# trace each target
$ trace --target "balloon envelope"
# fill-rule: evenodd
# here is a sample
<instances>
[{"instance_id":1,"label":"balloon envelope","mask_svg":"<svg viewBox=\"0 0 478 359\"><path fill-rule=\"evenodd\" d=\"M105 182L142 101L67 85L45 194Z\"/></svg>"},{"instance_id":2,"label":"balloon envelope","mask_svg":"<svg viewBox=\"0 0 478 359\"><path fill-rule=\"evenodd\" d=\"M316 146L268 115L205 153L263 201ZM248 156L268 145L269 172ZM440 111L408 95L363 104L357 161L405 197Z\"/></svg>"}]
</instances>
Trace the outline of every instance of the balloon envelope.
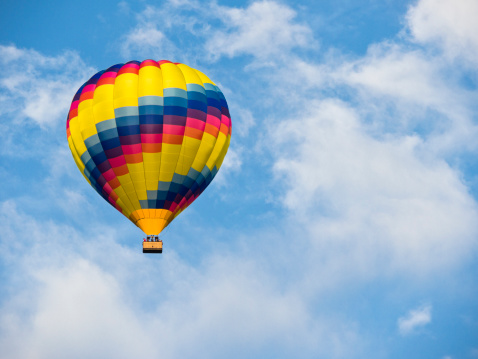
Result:
<instances>
[{"instance_id":1,"label":"balloon envelope","mask_svg":"<svg viewBox=\"0 0 478 359\"><path fill-rule=\"evenodd\" d=\"M134 61L116 65L96 74L80 88L73 99L66 124L69 146L79 170L100 195L147 234L158 234L178 215L196 199L212 181L220 167L228 149L231 135L231 121L226 101L221 91L205 74L186 65L167 61L146 60L142 62Z\"/></svg>"}]
</instances>

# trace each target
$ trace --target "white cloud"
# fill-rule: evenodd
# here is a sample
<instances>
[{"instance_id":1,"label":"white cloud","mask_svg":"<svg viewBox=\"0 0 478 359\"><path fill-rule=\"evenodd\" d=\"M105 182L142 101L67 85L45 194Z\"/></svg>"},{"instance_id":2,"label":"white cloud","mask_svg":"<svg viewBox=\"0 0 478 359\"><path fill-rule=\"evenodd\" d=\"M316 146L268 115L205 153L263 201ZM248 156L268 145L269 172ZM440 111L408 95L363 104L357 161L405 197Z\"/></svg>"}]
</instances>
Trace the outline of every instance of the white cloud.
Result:
<instances>
[{"instance_id":1,"label":"white cloud","mask_svg":"<svg viewBox=\"0 0 478 359\"><path fill-rule=\"evenodd\" d=\"M30 122L43 127L56 125L58 121L66 118L72 98L81 84L94 74L94 70L86 66L76 53L66 52L55 57L49 57L32 50L21 49L13 46L0 46L0 62L4 69L0 78L0 115L4 120L4 124L10 122L9 127L13 130L17 126L26 122Z\"/></svg>"},{"instance_id":2,"label":"white cloud","mask_svg":"<svg viewBox=\"0 0 478 359\"><path fill-rule=\"evenodd\" d=\"M332 56L323 63L304 62L300 59L291 59L273 78L272 91L296 107L310 98L321 99L331 97L343 98L358 110L367 122L373 123L373 131L378 134L393 133L400 135L407 135L418 132L424 140L434 142L430 148L442 154L464 149L474 151L478 150L475 139L478 134L478 128L474 122L475 98L477 93L462 86L460 75L439 57L430 57L422 49L410 50L405 46L387 42L371 45L365 56L353 59Z\"/></svg>"},{"instance_id":3,"label":"white cloud","mask_svg":"<svg viewBox=\"0 0 478 359\"><path fill-rule=\"evenodd\" d=\"M478 229L475 219L478 215L477 205L460 179L460 175L438 158L430 157L426 146L418 136L390 136L380 139L371 136L358 111L341 101L331 99L318 102L310 102L308 111L300 113L296 119L285 120L273 129L270 135L271 140L276 141L272 149L275 156L274 172L284 180L285 186L281 200L298 223L302 223L310 232L310 239L317 250L311 252L311 260L326 251L331 266L341 267L341 274L334 274L333 280L360 275L373 276L399 272L411 274L415 278L459 264L476 248ZM335 251L342 254L336 257L330 254Z\"/></svg>"},{"instance_id":4,"label":"white cloud","mask_svg":"<svg viewBox=\"0 0 478 359\"><path fill-rule=\"evenodd\" d=\"M310 250L310 263L320 259L323 265L321 270L311 265L314 274L324 279L329 272L332 283L336 283L348 277L372 277L400 272L417 278L458 265L476 251L478 228L475 222L478 211L476 203L462 179L464 175L445 160L464 152L476 153L477 127L474 123L476 93L466 89L460 83L462 74L439 55L430 55L426 50L390 41L372 45L365 56L352 60L331 51L322 64L292 58L272 76L271 92L283 101L280 108L289 108L292 114L277 114L268 137L275 144L270 148L275 160L274 171L285 185L279 199L306 232L314 250Z\"/></svg>"},{"instance_id":5,"label":"white cloud","mask_svg":"<svg viewBox=\"0 0 478 359\"><path fill-rule=\"evenodd\" d=\"M377 96L387 96L397 101L401 100L410 103L414 103L424 106L438 108L447 106L451 102L456 102L460 94L453 93L449 83L445 83L441 71L440 64L434 59L427 58L421 51L409 51L397 45L380 44L370 48L366 56L355 62L347 63L337 69L341 77L337 79L354 87L361 88Z\"/></svg>"},{"instance_id":6,"label":"white cloud","mask_svg":"<svg viewBox=\"0 0 478 359\"><path fill-rule=\"evenodd\" d=\"M225 25L226 29L216 31L206 43L206 47L212 58L216 59L223 55L231 57L243 54L248 54L260 59L274 60L273 57L280 56L282 52L287 52L296 47L310 47L313 42L311 30L308 26L295 22L296 12L289 7L273 1L252 2L246 9L218 6L216 14Z\"/></svg>"},{"instance_id":7,"label":"white cloud","mask_svg":"<svg viewBox=\"0 0 478 359\"><path fill-rule=\"evenodd\" d=\"M478 65L478 23L475 16L478 12L478 3L474 0L462 0L458 1L448 0L421 0L415 5L410 8L407 15L408 25L413 36L416 41L421 43L428 44L441 48L446 55L453 59L459 57L467 61L475 66Z\"/></svg>"},{"instance_id":8,"label":"white cloud","mask_svg":"<svg viewBox=\"0 0 478 359\"><path fill-rule=\"evenodd\" d=\"M144 358L152 358L155 351L154 344L146 329L142 326L132 309L122 299L124 295L115 278L88 261L77 259L65 266L48 269L43 268L35 275L42 287L37 293L38 297L33 300L37 308L31 315L29 329L22 325L10 334L16 333L17 340L12 336L13 341L1 347L14 351L9 353L12 357L35 358L61 358L72 352L81 357L98 358L110 357L121 358L129 358L137 356ZM25 341L25 334L28 338L28 345Z\"/></svg>"},{"instance_id":9,"label":"white cloud","mask_svg":"<svg viewBox=\"0 0 478 359\"><path fill-rule=\"evenodd\" d=\"M137 27L127 34L122 44L122 52L124 57L130 57L132 53L137 54L144 54L148 57L146 54L151 54L148 56L155 59L158 58L165 48L171 47L171 43L167 39L163 32L156 28L155 24L147 23Z\"/></svg>"},{"instance_id":10,"label":"white cloud","mask_svg":"<svg viewBox=\"0 0 478 359\"><path fill-rule=\"evenodd\" d=\"M141 12L136 15L138 25L123 38L121 47L123 56L128 57L132 54L155 58L175 58L188 59L188 64L199 59L204 60L204 52L208 55L208 60L216 61L223 56L232 57L245 54L261 60L260 66L271 64L284 53L296 48L309 48L316 45L313 39L311 30L308 26L298 23L295 19L297 14L292 8L274 1L259 1L253 2L246 8L240 8L220 6L212 2L201 3L185 0L167 1L162 7L148 6ZM195 38L193 42L186 42L185 37L176 36L180 30L186 31ZM221 26L214 27L210 24L218 20L222 22ZM189 14L192 10L196 13L193 17ZM256 68L260 62L255 62Z\"/></svg>"},{"instance_id":11,"label":"white cloud","mask_svg":"<svg viewBox=\"0 0 478 359\"><path fill-rule=\"evenodd\" d=\"M426 325L430 323L432 319L431 310L432 309L430 305L426 305L409 311L406 316L399 318L397 322L398 328L401 335L407 335L413 333L417 329Z\"/></svg>"},{"instance_id":12,"label":"white cloud","mask_svg":"<svg viewBox=\"0 0 478 359\"><path fill-rule=\"evenodd\" d=\"M136 14L137 25L124 36L121 40L120 46L122 55L130 60L131 56L140 61L147 58L159 60L164 59L172 61L179 61L190 48L182 46L179 42L170 40L171 33L171 29L177 33L181 27L186 27L195 21L191 19L188 24L188 17L181 14L177 7L185 6L193 9L193 4L188 4L185 2L172 2L168 1L160 8L152 6L148 6L142 11Z\"/></svg>"},{"instance_id":13,"label":"white cloud","mask_svg":"<svg viewBox=\"0 0 478 359\"><path fill-rule=\"evenodd\" d=\"M139 246L134 249L117 244L124 234L122 230L98 225L93 221L81 232L68 226L35 220L17 209L14 201L2 204L0 211L0 241L2 262L8 272L9 301L2 303L0 310L0 344L5 358L64 358L74 352L83 357L96 358L130 358L138 355L142 358L222 358L226 355L235 358L274 353L276 358L303 357L354 357L362 346L360 337L354 325L332 318L315 317L299 292L281 289L275 285L281 279L265 269L257 258L244 257L241 253L211 252L197 267L186 264L170 250L159 258L143 256ZM11 240L15 233L27 233L29 240Z\"/></svg>"},{"instance_id":14,"label":"white cloud","mask_svg":"<svg viewBox=\"0 0 478 359\"><path fill-rule=\"evenodd\" d=\"M251 111L245 108L240 108L239 106L231 105L231 109L236 116L234 119L234 132L238 134L239 136L244 137L248 135L250 130L255 126L257 122L253 115ZM230 96L235 96L232 92Z\"/></svg>"},{"instance_id":15,"label":"white cloud","mask_svg":"<svg viewBox=\"0 0 478 359\"><path fill-rule=\"evenodd\" d=\"M465 89L460 83L460 76L441 58L427 56L423 50L410 51L404 46L384 43L372 46L364 57L355 61L345 62L329 70L330 79L328 84L337 87L347 85L352 92L357 107L368 121L374 121L375 132L390 132L403 135L417 133L430 144L428 150L444 156L461 151L478 151L475 139L478 134L478 127L473 119L475 92Z\"/></svg>"}]
</instances>

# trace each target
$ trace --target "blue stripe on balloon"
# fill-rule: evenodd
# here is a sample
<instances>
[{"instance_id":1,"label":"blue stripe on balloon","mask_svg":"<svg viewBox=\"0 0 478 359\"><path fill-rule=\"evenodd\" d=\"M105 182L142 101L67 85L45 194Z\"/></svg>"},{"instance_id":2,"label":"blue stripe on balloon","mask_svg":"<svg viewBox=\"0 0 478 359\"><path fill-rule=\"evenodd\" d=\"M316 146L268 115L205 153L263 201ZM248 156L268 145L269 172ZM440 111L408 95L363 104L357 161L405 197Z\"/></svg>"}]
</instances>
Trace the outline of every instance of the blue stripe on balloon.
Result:
<instances>
[{"instance_id":1,"label":"blue stripe on balloon","mask_svg":"<svg viewBox=\"0 0 478 359\"><path fill-rule=\"evenodd\" d=\"M137 125L125 126L117 127L118 134L120 137L125 136L133 135L137 135L141 133L139 124L135 124Z\"/></svg>"}]
</instances>

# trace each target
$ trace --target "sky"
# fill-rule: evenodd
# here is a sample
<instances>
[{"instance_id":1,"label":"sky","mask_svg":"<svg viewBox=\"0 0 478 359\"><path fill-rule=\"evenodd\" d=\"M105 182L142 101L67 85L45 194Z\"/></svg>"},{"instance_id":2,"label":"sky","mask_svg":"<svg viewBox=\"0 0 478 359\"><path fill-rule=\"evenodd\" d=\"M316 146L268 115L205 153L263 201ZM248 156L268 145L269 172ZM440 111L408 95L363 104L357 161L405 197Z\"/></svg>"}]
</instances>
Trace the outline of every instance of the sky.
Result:
<instances>
[{"instance_id":1,"label":"sky","mask_svg":"<svg viewBox=\"0 0 478 359\"><path fill-rule=\"evenodd\" d=\"M478 359L478 29L476 0L197 1L193 0L127 1L36 2L4 0L0 6L0 349L2 359L125 358L261 358ZM86 182L75 165L66 141L65 125L70 103L77 89L95 73L117 63L153 58L185 63L206 73L220 88L228 101L233 125L231 144L222 168L209 188L161 234L165 246L162 255L141 254L142 232L106 202Z\"/></svg>"}]
</instances>

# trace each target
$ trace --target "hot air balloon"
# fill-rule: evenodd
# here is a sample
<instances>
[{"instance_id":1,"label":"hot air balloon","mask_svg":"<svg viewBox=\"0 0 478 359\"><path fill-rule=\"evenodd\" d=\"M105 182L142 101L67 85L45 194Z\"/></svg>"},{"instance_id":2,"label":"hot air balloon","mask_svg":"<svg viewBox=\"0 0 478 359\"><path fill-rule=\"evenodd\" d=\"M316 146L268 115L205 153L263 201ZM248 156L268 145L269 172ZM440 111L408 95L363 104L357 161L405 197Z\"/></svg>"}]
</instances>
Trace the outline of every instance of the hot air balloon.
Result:
<instances>
[{"instance_id":1,"label":"hot air balloon","mask_svg":"<svg viewBox=\"0 0 478 359\"><path fill-rule=\"evenodd\" d=\"M146 60L141 62L135 61L115 65L96 74L80 87L73 99L66 123L68 144L78 168L85 178L101 196L145 233L148 237L143 242L143 252L162 252L162 242L157 238L161 231L199 196L215 177L223 161L230 143L231 131L231 120L225 97L217 86L203 73L184 64L167 61Z\"/></svg>"}]
</instances>

